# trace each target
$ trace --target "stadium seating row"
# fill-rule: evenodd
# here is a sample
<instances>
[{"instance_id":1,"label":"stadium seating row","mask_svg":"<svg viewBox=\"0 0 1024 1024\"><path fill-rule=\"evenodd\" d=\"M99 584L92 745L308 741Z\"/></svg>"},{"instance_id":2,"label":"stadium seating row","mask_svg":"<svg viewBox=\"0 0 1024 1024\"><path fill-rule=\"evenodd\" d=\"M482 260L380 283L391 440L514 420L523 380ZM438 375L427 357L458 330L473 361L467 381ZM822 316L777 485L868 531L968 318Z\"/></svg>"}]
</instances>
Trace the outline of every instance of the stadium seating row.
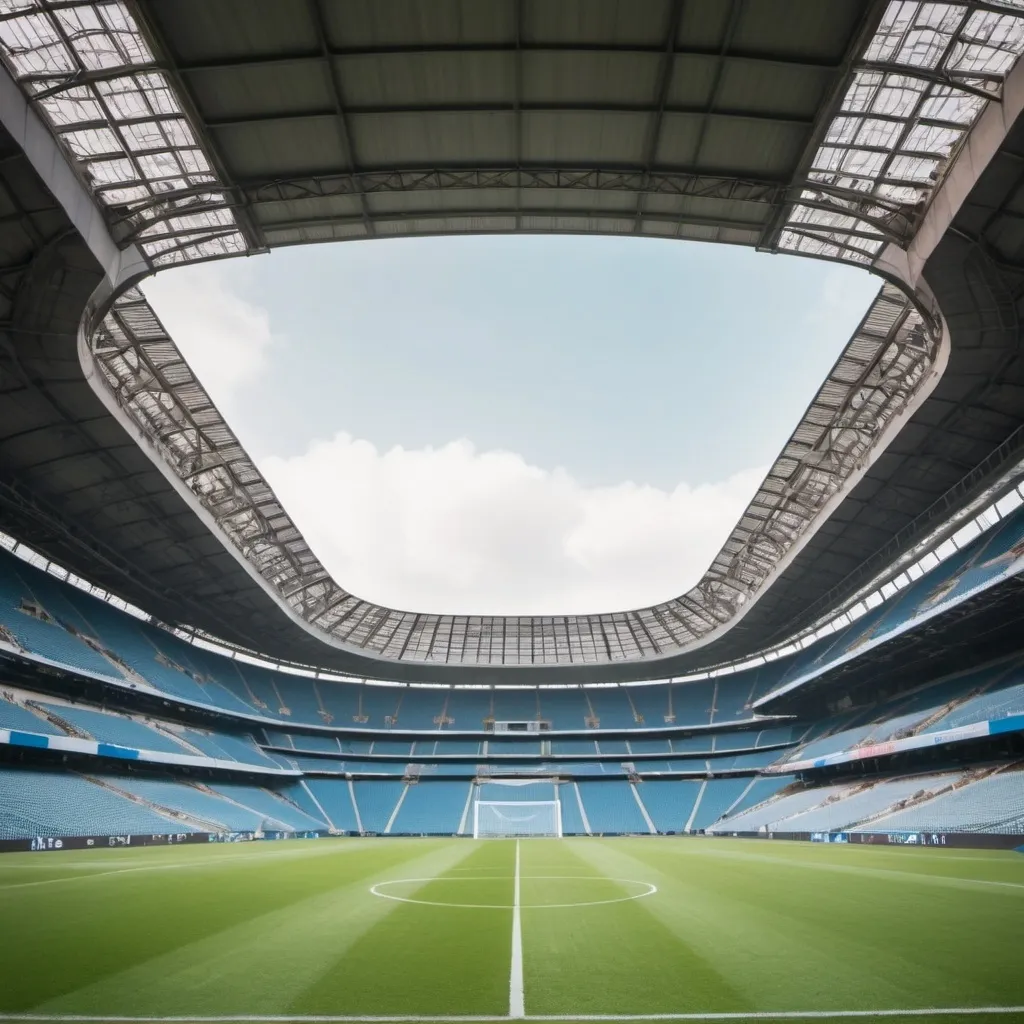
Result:
<instances>
[{"instance_id":1,"label":"stadium seating row","mask_svg":"<svg viewBox=\"0 0 1024 1024\"><path fill-rule=\"evenodd\" d=\"M1020 767L991 772L951 772L873 782L857 782L802 788L789 777L703 780L505 782L308 779L271 790L233 782L200 783L161 778L0 766L0 839L81 835L116 835L198 831L328 831L389 834L473 834L473 802L558 802L565 834L681 832L933 832L981 831L1024 833L1024 771Z\"/></svg>"},{"instance_id":2,"label":"stadium seating row","mask_svg":"<svg viewBox=\"0 0 1024 1024\"><path fill-rule=\"evenodd\" d=\"M806 788L796 785L783 787L755 805L747 804L715 822L711 830L718 832L798 832L843 831L859 823L867 823L908 802L922 800L927 794L941 792L963 781L965 776L960 772L934 774L874 782L856 781Z\"/></svg>"},{"instance_id":3,"label":"stadium seating row","mask_svg":"<svg viewBox=\"0 0 1024 1024\"><path fill-rule=\"evenodd\" d=\"M67 735L140 750L172 754L207 757L249 765L274 768L281 767L261 749L251 735L184 727L173 723L140 718L126 713L63 701L35 698L23 692L20 698L10 691L0 692L0 727L50 735Z\"/></svg>"},{"instance_id":4,"label":"stadium seating row","mask_svg":"<svg viewBox=\"0 0 1024 1024\"><path fill-rule=\"evenodd\" d=\"M785 757L789 761L811 760L842 751L919 734L931 733L1024 713L1024 660L1016 656L997 663L968 671L922 686L913 692L866 710L844 715L821 725L810 740L795 747Z\"/></svg>"},{"instance_id":5,"label":"stadium seating row","mask_svg":"<svg viewBox=\"0 0 1024 1024\"><path fill-rule=\"evenodd\" d=\"M156 779L98 774L85 775L63 771L0 766L0 840L42 836L153 834L196 831L321 830L326 827L323 817L308 813L294 798L301 788L295 783L277 793L249 786L226 782L204 787L170 779Z\"/></svg>"}]
</instances>

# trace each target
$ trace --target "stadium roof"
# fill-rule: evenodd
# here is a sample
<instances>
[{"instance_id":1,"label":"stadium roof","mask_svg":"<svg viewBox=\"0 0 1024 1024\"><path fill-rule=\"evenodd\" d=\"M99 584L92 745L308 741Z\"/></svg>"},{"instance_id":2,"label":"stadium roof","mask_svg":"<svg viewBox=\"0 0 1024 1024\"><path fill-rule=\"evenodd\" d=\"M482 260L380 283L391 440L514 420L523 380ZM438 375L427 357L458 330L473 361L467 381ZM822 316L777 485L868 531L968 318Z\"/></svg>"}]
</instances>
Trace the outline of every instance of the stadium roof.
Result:
<instances>
[{"instance_id":1,"label":"stadium roof","mask_svg":"<svg viewBox=\"0 0 1024 1024\"><path fill-rule=\"evenodd\" d=\"M1 0L0 53L19 90L0 82L0 113L10 135L2 173L9 210L0 224L9 304L5 411L0 414L0 526L149 612L271 656L375 676L429 680L641 678L751 653L811 623L894 557L893 538L911 543L1012 458L1021 409L1012 325L996 317L1006 276L965 227L946 230L976 199L1004 251L1017 245L1013 218L999 212L1016 190L1017 170L978 181L1020 108L1006 80L1024 46L1024 0L961 3L848 0L434 0L138 0ZM512 231L605 233L729 242L871 266L887 282L709 572L688 594L652 608L583 617L478 617L396 611L359 600L327 575L133 284L154 268L308 242L421 234ZM971 126L989 116L983 143L965 164Z\"/></svg>"}]
</instances>

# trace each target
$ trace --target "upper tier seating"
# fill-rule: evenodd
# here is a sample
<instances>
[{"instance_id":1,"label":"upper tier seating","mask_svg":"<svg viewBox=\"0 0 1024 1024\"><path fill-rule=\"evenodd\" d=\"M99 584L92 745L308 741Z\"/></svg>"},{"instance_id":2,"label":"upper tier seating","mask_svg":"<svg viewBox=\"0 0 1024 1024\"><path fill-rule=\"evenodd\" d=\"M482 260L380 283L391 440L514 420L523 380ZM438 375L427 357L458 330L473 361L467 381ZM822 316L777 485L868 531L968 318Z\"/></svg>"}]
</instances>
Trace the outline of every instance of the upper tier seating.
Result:
<instances>
[{"instance_id":1,"label":"upper tier seating","mask_svg":"<svg viewBox=\"0 0 1024 1024\"><path fill-rule=\"evenodd\" d=\"M380 730L481 729L487 721L545 720L558 730L659 728L667 725L705 727L753 718L752 703L783 685L812 675L855 653L864 643L881 638L992 581L1018 563L1016 548L1024 534L1024 507L891 598L848 625L791 656L732 674L690 682L601 687L480 690L357 684L302 677L212 653L119 610L5 552L0 552L0 623L27 651L79 670L138 685L148 684L176 699L260 717L283 728L289 723ZM800 756L813 758L837 750L836 744L877 742L915 726L918 709L928 718L929 707L908 705L896 713L897 701L869 719L855 713L829 737L815 736ZM709 754L740 750L743 743L788 742L785 726L671 741L669 754ZM985 693L927 727L939 729L1023 711L1024 697L1016 694L997 695ZM493 755L525 756L535 752L534 740L519 739L504 746L495 738ZM628 758L644 751L627 741L595 738L603 750ZM309 736L301 739L309 750L331 750L332 738ZM586 756L588 740L552 741L554 753L569 753L571 741ZM42 609L47 622L20 609L30 606ZM999 690L1024 683L1018 678L999 682ZM229 756L252 761L249 753Z\"/></svg>"},{"instance_id":2,"label":"upper tier seating","mask_svg":"<svg viewBox=\"0 0 1024 1024\"><path fill-rule=\"evenodd\" d=\"M854 831L883 832L988 832L1011 834L1024 833L1024 770L1005 770L864 825Z\"/></svg>"},{"instance_id":3,"label":"upper tier seating","mask_svg":"<svg viewBox=\"0 0 1024 1024\"><path fill-rule=\"evenodd\" d=\"M71 836L152 834L193 831L192 827L159 814L79 775L58 771L0 767L0 839Z\"/></svg>"},{"instance_id":4,"label":"upper tier seating","mask_svg":"<svg viewBox=\"0 0 1024 1024\"><path fill-rule=\"evenodd\" d=\"M24 576L45 584L48 577L0 549L0 621L14 636L23 649L53 661L81 670L106 676L116 676L117 671L113 664L55 622L46 622L20 610L23 601L42 602L24 581ZM54 585L60 586L59 581L53 580Z\"/></svg>"}]
</instances>

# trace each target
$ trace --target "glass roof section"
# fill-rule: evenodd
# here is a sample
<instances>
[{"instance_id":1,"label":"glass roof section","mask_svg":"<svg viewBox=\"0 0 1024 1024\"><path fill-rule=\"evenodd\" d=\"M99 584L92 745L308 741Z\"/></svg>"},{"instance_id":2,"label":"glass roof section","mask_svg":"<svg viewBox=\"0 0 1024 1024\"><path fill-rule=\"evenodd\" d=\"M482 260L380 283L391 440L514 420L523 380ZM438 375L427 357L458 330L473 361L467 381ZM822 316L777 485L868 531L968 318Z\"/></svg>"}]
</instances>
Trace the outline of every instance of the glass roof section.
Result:
<instances>
[{"instance_id":1,"label":"glass roof section","mask_svg":"<svg viewBox=\"0 0 1024 1024\"><path fill-rule=\"evenodd\" d=\"M869 265L888 242L905 243L961 140L989 101L1000 99L1003 79L1024 48L1024 0L978 5L903 0L889 4L876 33L853 70L843 96L808 169L807 180L778 240L781 249Z\"/></svg>"},{"instance_id":2,"label":"glass roof section","mask_svg":"<svg viewBox=\"0 0 1024 1024\"><path fill-rule=\"evenodd\" d=\"M228 194L184 109L169 74L157 68L151 51L123 2L46 4L39 0L1 0L0 5L0 42L6 63L71 156L97 201L106 208L116 242L137 244L154 268L197 260L245 253L249 247L235 219Z\"/></svg>"}]
</instances>

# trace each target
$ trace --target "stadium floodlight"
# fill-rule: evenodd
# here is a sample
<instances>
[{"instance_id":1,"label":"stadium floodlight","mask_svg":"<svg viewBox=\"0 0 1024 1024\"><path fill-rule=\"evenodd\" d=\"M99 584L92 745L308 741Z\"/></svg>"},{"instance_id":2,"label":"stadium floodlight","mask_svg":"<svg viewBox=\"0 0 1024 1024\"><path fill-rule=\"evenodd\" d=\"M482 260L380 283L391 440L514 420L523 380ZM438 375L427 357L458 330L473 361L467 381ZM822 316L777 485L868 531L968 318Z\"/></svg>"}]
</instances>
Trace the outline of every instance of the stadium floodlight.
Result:
<instances>
[{"instance_id":1,"label":"stadium floodlight","mask_svg":"<svg viewBox=\"0 0 1024 1024\"><path fill-rule=\"evenodd\" d=\"M473 839L490 838L551 837L562 838L561 805L558 799L546 801L488 801L478 800L474 803L473 830Z\"/></svg>"}]
</instances>

